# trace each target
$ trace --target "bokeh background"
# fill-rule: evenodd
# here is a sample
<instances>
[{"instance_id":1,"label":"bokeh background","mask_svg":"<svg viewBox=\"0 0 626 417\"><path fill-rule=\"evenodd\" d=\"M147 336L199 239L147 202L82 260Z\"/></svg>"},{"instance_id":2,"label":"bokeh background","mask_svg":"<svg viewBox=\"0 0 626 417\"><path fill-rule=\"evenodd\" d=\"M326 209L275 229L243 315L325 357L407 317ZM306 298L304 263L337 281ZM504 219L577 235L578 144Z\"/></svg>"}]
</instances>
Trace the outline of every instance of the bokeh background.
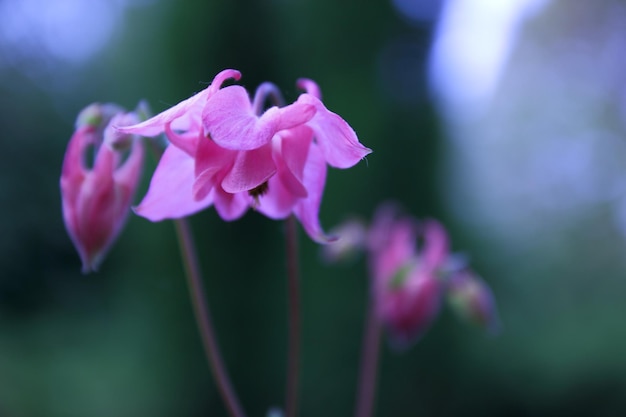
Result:
<instances>
[{"instance_id":1,"label":"bokeh background","mask_svg":"<svg viewBox=\"0 0 626 417\"><path fill-rule=\"evenodd\" d=\"M574 2L566 0L265 0L202 1L144 0L0 0L0 417L225 416L196 332L172 224L133 217L98 273L85 276L62 222L58 182L63 155L77 113L90 102L115 102L132 109L143 98L156 113L200 90L224 67L242 70L242 84L251 89L267 79L280 85L288 99L296 98L295 79L304 75L320 83L327 107L345 117L374 153L353 169L330 171L320 217L327 229L354 215L368 220L380 201L395 200L414 216L440 218L449 229L454 249L465 253L496 294L503 329L495 338L462 323L446 309L422 341L404 353L383 346L376 416L618 416L626 414L626 142L626 2L618 0ZM193 216L210 303L225 359L248 416L260 416L283 402L286 346L286 287L282 224L250 212L238 222L223 223L212 209ZM321 262L318 246L301 233L303 309L301 416L346 416L352 414L367 290L367 271L362 260L334 267ZM145 191L150 175L146 170L139 195Z\"/></svg>"}]
</instances>

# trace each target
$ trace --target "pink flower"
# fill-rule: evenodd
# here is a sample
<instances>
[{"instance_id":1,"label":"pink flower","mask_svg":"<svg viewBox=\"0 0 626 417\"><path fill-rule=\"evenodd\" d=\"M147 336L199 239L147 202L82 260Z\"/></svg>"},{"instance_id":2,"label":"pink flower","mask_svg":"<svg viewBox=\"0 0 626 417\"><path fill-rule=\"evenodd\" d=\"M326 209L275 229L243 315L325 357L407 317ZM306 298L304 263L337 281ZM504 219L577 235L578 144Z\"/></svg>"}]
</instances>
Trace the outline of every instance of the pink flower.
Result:
<instances>
[{"instance_id":1,"label":"pink flower","mask_svg":"<svg viewBox=\"0 0 626 417\"><path fill-rule=\"evenodd\" d=\"M381 322L386 327L391 343L397 348L405 348L417 340L427 331L439 312L443 297L447 298L454 310L464 318L493 332L500 327L493 294L486 283L468 269L464 256L450 254L448 236L443 226L435 220L427 220L420 222L408 216L400 216L398 206L387 203L377 210L369 229L353 219L335 229L338 236L338 241L323 247L323 256L328 262L340 261L347 254L353 254L362 249L366 250L369 264L371 300Z\"/></svg>"},{"instance_id":2,"label":"pink flower","mask_svg":"<svg viewBox=\"0 0 626 417\"><path fill-rule=\"evenodd\" d=\"M68 232L81 258L83 265L83 272L95 271L110 247L119 234L127 217L133 196L139 180L143 161L143 148L140 140L117 134L110 126L138 122L134 113L125 113L118 107L111 105L92 104L81 112L77 120L76 129L68 145L64 159L60 183L64 221ZM95 154L92 168L87 167L88 153L93 147ZM129 147L128 156L123 160L123 154Z\"/></svg>"},{"instance_id":3,"label":"pink flower","mask_svg":"<svg viewBox=\"0 0 626 417\"><path fill-rule=\"evenodd\" d=\"M398 218L395 208L388 206L382 208L377 214L369 234L368 243L370 254L370 269L372 276L372 291L380 318L387 328L392 343L399 348L406 347L419 338L429 327L439 312L443 288L442 282L438 276L439 270L446 258L448 251L447 236L443 228L438 222L431 220L418 224L412 218ZM423 249L417 251L416 241L421 234L424 241Z\"/></svg>"},{"instance_id":4,"label":"pink flower","mask_svg":"<svg viewBox=\"0 0 626 417\"><path fill-rule=\"evenodd\" d=\"M136 125L118 128L121 132L152 136L164 132L170 141L153 176L148 192L135 211L139 214L153 221L186 216L213 205L224 220L233 220L241 217L250 206L272 219L282 219L292 213L296 215L309 235L318 242L328 241L319 223L319 212L326 176L326 164L343 168L353 165L371 151L359 143L354 132L343 119L327 110L318 98L308 93L302 94L295 103L282 107L271 107L263 112L262 105L275 88L263 83L252 102L243 87L236 85L219 88L227 78L239 79L240 73L234 70L225 70L218 74L208 88L145 122ZM311 81L305 80L303 86L316 90Z\"/></svg>"}]
</instances>

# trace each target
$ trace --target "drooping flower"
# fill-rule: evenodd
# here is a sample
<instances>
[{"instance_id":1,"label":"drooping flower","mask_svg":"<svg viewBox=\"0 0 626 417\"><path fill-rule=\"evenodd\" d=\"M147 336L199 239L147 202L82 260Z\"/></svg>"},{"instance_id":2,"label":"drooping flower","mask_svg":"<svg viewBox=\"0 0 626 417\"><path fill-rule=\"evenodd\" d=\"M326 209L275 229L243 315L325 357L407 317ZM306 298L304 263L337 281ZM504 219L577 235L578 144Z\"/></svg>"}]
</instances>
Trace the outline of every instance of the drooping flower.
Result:
<instances>
[{"instance_id":1,"label":"drooping flower","mask_svg":"<svg viewBox=\"0 0 626 417\"><path fill-rule=\"evenodd\" d=\"M66 228L81 258L83 272L95 271L112 244L120 233L130 210L131 202L140 178L144 153L142 144L138 138L118 134L110 125L137 124L137 116L133 113L126 113L116 105L95 103L87 107L79 114L76 124L76 129L69 143L65 154L60 181L63 214ZM90 149L94 154L92 167L88 165Z\"/></svg>"},{"instance_id":2,"label":"drooping flower","mask_svg":"<svg viewBox=\"0 0 626 417\"><path fill-rule=\"evenodd\" d=\"M491 331L497 330L499 323L493 295L487 284L468 268L467 261L463 256L450 253L448 236L443 226L436 220L419 221L409 216L401 215L398 206L387 203L378 208L369 229L352 219L335 229L339 240L323 247L324 258L329 261L341 260L344 253L366 250L369 266L371 300L379 319L386 329L391 343L398 348L406 348L416 341L425 333L437 316L444 298L448 300L454 310L464 318Z\"/></svg>"},{"instance_id":3,"label":"drooping flower","mask_svg":"<svg viewBox=\"0 0 626 417\"><path fill-rule=\"evenodd\" d=\"M419 224L409 217L398 218L393 208L383 207L376 216L369 237L370 259L370 268L372 276L372 291L380 318L387 328L392 344L403 349L419 338L430 326L439 312L443 287L437 274L447 255L447 236L441 225L432 219ZM423 238L423 248L417 251L417 241L420 234Z\"/></svg>"},{"instance_id":4,"label":"drooping flower","mask_svg":"<svg viewBox=\"0 0 626 417\"><path fill-rule=\"evenodd\" d=\"M276 93L275 87L269 83L261 84L252 102L243 86L234 85L220 88L227 78L240 79L239 71L225 70L218 74L208 88L158 115L140 124L118 128L122 132L151 136L164 132L170 142L162 157L152 178L148 192L135 211L139 214L153 221L186 216L213 205L224 220L236 220L250 207L274 219L282 219L293 213L298 218L309 235L320 243L328 240L319 223L319 210L326 177L326 164L342 168L354 165L370 151L359 143L355 133L343 119L327 110L317 97L305 91L294 103L281 107L273 106L265 110L262 105L269 96ZM301 86L315 93L319 91L311 80L304 80Z\"/></svg>"}]
</instances>

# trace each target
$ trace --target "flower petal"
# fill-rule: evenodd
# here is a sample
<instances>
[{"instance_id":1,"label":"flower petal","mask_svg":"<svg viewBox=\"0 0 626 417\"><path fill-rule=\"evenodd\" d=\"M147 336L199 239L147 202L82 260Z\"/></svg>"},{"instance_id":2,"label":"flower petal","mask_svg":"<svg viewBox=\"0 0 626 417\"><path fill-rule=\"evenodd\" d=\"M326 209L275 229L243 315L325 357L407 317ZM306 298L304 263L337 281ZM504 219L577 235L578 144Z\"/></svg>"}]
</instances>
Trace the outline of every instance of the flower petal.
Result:
<instances>
[{"instance_id":1,"label":"flower petal","mask_svg":"<svg viewBox=\"0 0 626 417\"><path fill-rule=\"evenodd\" d=\"M422 251L422 255L424 260L424 267L429 271L433 271L442 265L446 260L448 256L449 246L448 236L442 224L432 218L423 223L423 230L424 246Z\"/></svg>"},{"instance_id":2,"label":"flower petal","mask_svg":"<svg viewBox=\"0 0 626 417\"><path fill-rule=\"evenodd\" d=\"M380 313L386 325L392 345L399 349L405 349L418 340L428 329L438 314L441 303L441 285L440 281L427 274L417 266L410 274L406 281L407 285L381 294L380 307Z\"/></svg>"},{"instance_id":3,"label":"flower petal","mask_svg":"<svg viewBox=\"0 0 626 417\"><path fill-rule=\"evenodd\" d=\"M209 98L203 112L202 117L205 134L210 137L219 145L225 148L236 150L252 150L267 144L278 131L294 127L311 119L315 113L315 109L312 105L297 103L281 108L273 107L269 109L259 118L254 112L248 94L242 86L229 86L218 91Z\"/></svg>"},{"instance_id":4,"label":"flower petal","mask_svg":"<svg viewBox=\"0 0 626 417\"><path fill-rule=\"evenodd\" d=\"M138 184L142 171L144 156L144 149L143 144L139 138L138 138L133 141L130 152L126 160L117 168L113 174L116 186L123 188L125 191L127 200L126 203L130 206L130 200L132 197Z\"/></svg>"},{"instance_id":5,"label":"flower petal","mask_svg":"<svg viewBox=\"0 0 626 417\"><path fill-rule=\"evenodd\" d=\"M153 221L159 221L164 219L184 217L199 211L211 205L212 201L211 195L207 195L204 199L195 200L192 191L194 180L194 160L185 152L174 146L168 146L161 158L152 178L148 192L140 204L133 210L139 215Z\"/></svg>"},{"instance_id":6,"label":"flower petal","mask_svg":"<svg viewBox=\"0 0 626 417\"><path fill-rule=\"evenodd\" d=\"M90 126L84 126L77 129L70 139L64 158L60 182L63 200L66 201L75 201L82 182L86 174L84 159L84 153L87 146L95 142L94 133L95 129Z\"/></svg>"},{"instance_id":7,"label":"flower petal","mask_svg":"<svg viewBox=\"0 0 626 417\"><path fill-rule=\"evenodd\" d=\"M226 193L221 187L217 186L213 188L213 192L216 210L221 218L226 221L230 221L235 220L242 216L248 209L250 201L250 197L244 192L232 194L230 193Z\"/></svg>"},{"instance_id":8,"label":"flower petal","mask_svg":"<svg viewBox=\"0 0 626 417\"><path fill-rule=\"evenodd\" d=\"M164 127L165 133L171 144L186 152L189 156L193 157L195 156L199 141L203 140L204 138L200 129L193 129L180 133L175 132L172 128L172 123L166 123Z\"/></svg>"},{"instance_id":9,"label":"flower petal","mask_svg":"<svg viewBox=\"0 0 626 417\"><path fill-rule=\"evenodd\" d=\"M300 199L288 190L278 176L274 176L269 180L267 193L259 197L259 203L256 209L258 211L272 219L284 219L292 213L295 205Z\"/></svg>"},{"instance_id":10,"label":"flower petal","mask_svg":"<svg viewBox=\"0 0 626 417\"><path fill-rule=\"evenodd\" d=\"M305 187L308 192L307 198L299 200L294 207L294 213L300 221L308 235L315 241L319 243L327 243L336 240L337 237L327 236L321 227L319 220L319 211L325 183L326 175L326 162L322 153L318 146L312 144L310 148L306 165L305 165L303 178Z\"/></svg>"},{"instance_id":11,"label":"flower petal","mask_svg":"<svg viewBox=\"0 0 626 417\"><path fill-rule=\"evenodd\" d=\"M116 126L117 130L123 133L132 133L149 137L156 136L164 131L166 124L170 124L178 119L183 118L184 120L175 122L174 129L189 130L194 123L194 119L200 119L201 112L208 97L218 91L225 80L232 78L238 81L241 76L240 72L232 69L228 69L222 71L215 76L210 86L187 99L143 122L130 126Z\"/></svg>"},{"instance_id":12,"label":"flower petal","mask_svg":"<svg viewBox=\"0 0 626 417\"><path fill-rule=\"evenodd\" d=\"M310 79L305 78L301 78L297 80L296 85L299 89L304 90L306 93L311 95L320 100L322 99L321 95L321 91L317 83Z\"/></svg>"},{"instance_id":13,"label":"flower petal","mask_svg":"<svg viewBox=\"0 0 626 417\"><path fill-rule=\"evenodd\" d=\"M321 149L328 164L337 168L348 168L354 165L371 152L371 149L367 148L360 143L354 131L345 120L336 114L328 110L321 101L312 95L306 93L301 95L295 103L299 103L313 105L316 109L315 116L306 124L314 130L316 140Z\"/></svg>"},{"instance_id":14,"label":"flower petal","mask_svg":"<svg viewBox=\"0 0 626 417\"><path fill-rule=\"evenodd\" d=\"M220 72L216 75L208 88L210 96L211 95L218 91L221 87L224 82L228 79L233 79L237 81L241 79L241 74L238 70L230 69L225 69Z\"/></svg>"},{"instance_id":15,"label":"flower petal","mask_svg":"<svg viewBox=\"0 0 626 417\"><path fill-rule=\"evenodd\" d=\"M207 88L187 99L143 122L129 126L114 126L120 132L130 134L130 133L148 137L156 136L164 131L166 125L181 117L186 113L197 107L201 109L208 96L209 89ZM201 110L195 110L199 112Z\"/></svg>"},{"instance_id":16,"label":"flower petal","mask_svg":"<svg viewBox=\"0 0 626 417\"><path fill-rule=\"evenodd\" d=\"M307 197L308 193L302 182L304 170L312 140L312 130L303 125L292 129L285 130L276 135L273 140L274 157L277 167L277 174L286 189L297 197L302 198Z\"/></svg>"},{"instance_id":17,"label":"flower petal","mask_svg":"<svg viewBox=\"0 0 626 417\"><path fill-rule=\"evenodd\" d=\"M224 190L229 193L234 193L251 190L267 181L272 176L276 173L276 166L272 157L272 146L269 144L256 149L248 151L242 151L236 152L234 163L222 181L221 184Z\"/></svg>"},{"instance_id":18,"label":"flower petal","mask_svg":"<svg viewBox=\"0 0 626 417\"><path fill-rule=\"evenodd\" d=\"M214 186L221 181L223 177L232 165L237 154L236 151L231 150L220 147L208 138L201 137L197 143L197 149L195 153L195 181L193 185L193 194L195 199L199 200L205 198Z\"/></svg>"}]
</instances>

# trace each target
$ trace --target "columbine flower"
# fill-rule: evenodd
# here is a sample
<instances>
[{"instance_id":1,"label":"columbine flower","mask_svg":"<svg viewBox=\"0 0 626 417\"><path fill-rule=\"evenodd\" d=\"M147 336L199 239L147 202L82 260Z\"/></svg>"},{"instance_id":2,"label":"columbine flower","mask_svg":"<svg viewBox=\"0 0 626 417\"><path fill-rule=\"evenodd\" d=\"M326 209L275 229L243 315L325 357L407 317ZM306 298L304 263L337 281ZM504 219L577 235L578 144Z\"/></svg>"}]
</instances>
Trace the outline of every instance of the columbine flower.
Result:
<instances>
[{"instance_id":1,"label":"columbine flower","mask_svg":"<svg viewBox=\"0 0 626 417\"><path fill-rule=\"evenodd\" d=\"M323 256L328 262L343 260L345 254L366 250L369 264L371 296L379 318L386 328L392 345L399 348L405 348L420 338L430 326L438 314L444 295L456 312L466 319L493 332L498 329L499 323L493 295L486 283L470 270L464 257L450 253L448 236L443 226L435 220L418 221L408 216L400 216L398 207L387 203L378 210L369 229L353 219L334 229L339 239L323 248Z\"/></svg>"},{"instance_id":2,"label":"columbine flower","mask_svg":"<svg viewBox=\"0 0 626 417\"><path fill-rule=\"evenodd\" d=\"M369 234L370 266L373 281L372 288L380 318L387 328L392 343L396 346L402 348L417 340L429 327L438 313L441 302L442 283L437 274L447 255L447 236L443 228L437 221L431 220L418 224L411 218L397 218L394 209L385 206L377 215ZM424 241L423 247L419 252L416 245L417 239L421 233Z\"/></svg>"},{"instance_id":3,"label":"columbine flower","mask_svg":"<svg viewBox=\"0 0 626 417\"><path fill-rule=\"evenodd\" d=\"M75 131L68 145L64 159L60 183L64 221L68 232L81 258L84 272L95 271L113 242L119 234L127 217L133 196L140 177L143 160L143 147L138 139L119 134L113 130L110 124L122 125L136 123L138 120L134 113L124 113L122 109L113 105L92 104L83 110L78 117ZM87 167L88 151L94 149L93 167ZM123 155L127 150L129 154L124 161Z\"/></svg>"},{"instance_id":4,"label":"columbine flower","mask_svg":"<svg viewBox=\"0 0 626 417\"><path fill-rule=\"evenodd\" d=\"M241 217L250 206L271 218L280 219L294 213L312 238L320 243L328 240L319 223L319 210L326 177L326 163L343 169L353 165L371 151L359 143L354 132L345 121L325 108L319 99L319 89L311 80L301 80L301 88L312 91L301 95L295 103L282 107L271 107L263 112L262 106L268 96L275 92L271 84L262 84L252 102L243 87L236 85L220 88L227 78L240 79L240 72L233 70L225 70L218 74L208 88L151 119L137 125L118 128L121 132L152 136L164 132L170 141L154 174L147 194L135 211L139 214L153 221L186 216L213 205L224 220L233 220Z\"/></svg>"}]
</instances>

